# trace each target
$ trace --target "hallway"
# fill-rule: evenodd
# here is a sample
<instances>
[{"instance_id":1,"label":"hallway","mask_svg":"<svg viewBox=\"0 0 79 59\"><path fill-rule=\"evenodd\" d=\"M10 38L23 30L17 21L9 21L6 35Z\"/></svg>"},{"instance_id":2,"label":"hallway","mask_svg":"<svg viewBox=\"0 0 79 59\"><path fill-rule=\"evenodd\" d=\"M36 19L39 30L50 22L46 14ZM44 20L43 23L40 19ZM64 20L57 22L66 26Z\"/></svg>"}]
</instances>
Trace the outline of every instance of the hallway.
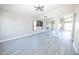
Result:
<instances>
[{"instance_id":1,"label":"hallway","mask_svg":"<svg viewBox=\"0 0 79 59\"><path fill-rule=\"evenodd\" d=\"M71 36L70 37L71 33L67 31L55 33L54 31L48 31L46 32L45 32L33 35L28 37L24 37L19 39L9 41L1 43L0 44L0 54L7 54L8 56L8 54L12 55L10 54L15 55L16 53L16 55L20 54L18 55L74 55L75 54L74 51L72 43Z\"/></svg>"}]
</instances>

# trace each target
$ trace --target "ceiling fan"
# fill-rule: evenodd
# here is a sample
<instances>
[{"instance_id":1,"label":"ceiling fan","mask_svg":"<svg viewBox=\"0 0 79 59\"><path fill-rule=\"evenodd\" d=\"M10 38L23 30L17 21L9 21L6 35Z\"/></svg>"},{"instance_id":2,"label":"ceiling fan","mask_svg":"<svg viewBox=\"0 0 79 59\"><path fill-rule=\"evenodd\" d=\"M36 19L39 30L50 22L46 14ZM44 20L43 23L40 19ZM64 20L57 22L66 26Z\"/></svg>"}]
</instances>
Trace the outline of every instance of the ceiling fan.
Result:
<instances>
[{"instance_id":1,"label":"ceiling fan","mask_svg":"<svg viewBox=\"0 0 79 59\"><path fill-rule=\"evenodd\" d=\"M39 6L35 6L34 4L34 8L36 8L35 11L41 10L39 11L44 11L44 6L39 4L37 5Z\"/></svg>"}]
</instances>

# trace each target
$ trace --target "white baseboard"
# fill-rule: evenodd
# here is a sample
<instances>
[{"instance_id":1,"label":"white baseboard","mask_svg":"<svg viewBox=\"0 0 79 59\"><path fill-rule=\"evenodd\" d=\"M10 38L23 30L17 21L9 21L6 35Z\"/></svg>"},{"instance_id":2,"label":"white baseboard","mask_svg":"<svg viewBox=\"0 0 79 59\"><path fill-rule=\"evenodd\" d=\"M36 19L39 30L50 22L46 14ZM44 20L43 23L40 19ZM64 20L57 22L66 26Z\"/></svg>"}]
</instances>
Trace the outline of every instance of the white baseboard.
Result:
<instances>
[{"instance_id":1,"label":"white baseboard","mask_svg":"<svg viewBox=\"0 0 79 59\"><path fill-rule=\"evenodd\" d=\"M13 37L6 39L0 40L0 42L4 42L12 40L16 40L16 39L29 36L40 33L48 31L49 30L43 30L41 31L35 32L28 34L21 35L19 36Z\"/></svg>"}]
</instances>

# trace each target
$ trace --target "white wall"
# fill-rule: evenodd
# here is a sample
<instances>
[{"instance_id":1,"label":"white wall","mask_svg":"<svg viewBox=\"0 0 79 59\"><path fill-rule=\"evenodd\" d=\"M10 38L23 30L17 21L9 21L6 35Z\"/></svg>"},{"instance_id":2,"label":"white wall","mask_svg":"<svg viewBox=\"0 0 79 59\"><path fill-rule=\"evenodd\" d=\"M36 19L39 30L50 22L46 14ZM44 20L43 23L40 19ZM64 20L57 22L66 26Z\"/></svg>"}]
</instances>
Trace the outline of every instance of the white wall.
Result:
<instances>
[{"instance_id":1,"label":"white wall","mask_svg":"<svg viewBox=\"0 0 79 59\"><path fill-rule=\"evenodd\" d=\"M31 21L32 23L32 19L27 20L29 19L22 16L19 16L13 13L5 11L3 11L3 15L2 13L0 20L1 18L1 34L3 38L13 37L14 36L24 34L29 32L32 31L31 25L32 25Z\"/></svg>"},{"instance_id":2,"label":"white wall","mask_svg":"<svg viewBox=\"0 0 79 59\"><path fill-rule=\"evenodd\" d=\"M74 43L75 52L79 54L79 5L76 5L75 11L76 13L75 26L74 37L73 40L74 38L74 42L73 45Z\"/></svg>"},{"instance_id":3,"label":"white wall","mask_svg":"<svg viewBox=\"0 0 79 59\"><path fill-rule=\"evenodd\" d=\"M1 12L0 17L0 39L1 37L0 41L3 40L9 39L10 38L19 36L23 35L27 35L32 33L38 32L36 31L34 32L33 29L33 22L32 24L33 20L33 17L25 16L14 13L9 11L3 10L0 11Z\"/></svg>"},{"instance_id":4,"label":"white wall","mask_svg":"<svg viewBox=\"0 0 79 59\"><path fill-rule=\"evenodd\" d=\"M1 23L0 25L0 33L1 31ZM0 40L1 38L1 32L0 34ZM0 20L0 22L1 22L1 21Z\"/></svg>"}]
</instances>

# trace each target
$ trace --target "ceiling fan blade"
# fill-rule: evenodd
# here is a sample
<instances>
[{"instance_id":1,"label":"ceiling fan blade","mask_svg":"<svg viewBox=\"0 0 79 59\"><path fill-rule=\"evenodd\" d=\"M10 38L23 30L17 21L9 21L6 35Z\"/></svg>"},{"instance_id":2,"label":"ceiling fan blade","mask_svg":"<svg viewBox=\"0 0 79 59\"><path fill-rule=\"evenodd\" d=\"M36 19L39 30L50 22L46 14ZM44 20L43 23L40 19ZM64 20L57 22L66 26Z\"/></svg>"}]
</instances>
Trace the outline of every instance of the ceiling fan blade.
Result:
<instances>
[{"instance_id":1,"label":"ceiling fan blade","mask_svg":"<svg viewBox=\"0 0 79 59\"><path fill-rule=\"evenodd\" d=\"M41 11L44 11L42 10L44 9L40 8Z\"/></svg>"},{"instance_id":2,"label":"ceiling fan blade","mask_svg":"<svg viewBox=\"0 0 79 59\"><path fill-rule=\"evenodd\" d=\"M39 8L36 6L34 6L34 8Z\"/></svg>"},{"instance_id":3,"label":"ceiling fan blade","mask_svg":"<svg viewBox=\"0 0 79 59\"><path fill-rule=\"evenodd\" d=\"M36 11L40 9L38 8L36 9L34 10Z\"/></svg>"},{"instance_id":4,"label":"ceiling fan blade","mask_svg":"<svg viewBox=\"0 0 79 59\"><path fill-rule=\"evenodd\" d=\"M44 8L44 6L39 7L42 8Z\"/></svg>"}]
</instances>

